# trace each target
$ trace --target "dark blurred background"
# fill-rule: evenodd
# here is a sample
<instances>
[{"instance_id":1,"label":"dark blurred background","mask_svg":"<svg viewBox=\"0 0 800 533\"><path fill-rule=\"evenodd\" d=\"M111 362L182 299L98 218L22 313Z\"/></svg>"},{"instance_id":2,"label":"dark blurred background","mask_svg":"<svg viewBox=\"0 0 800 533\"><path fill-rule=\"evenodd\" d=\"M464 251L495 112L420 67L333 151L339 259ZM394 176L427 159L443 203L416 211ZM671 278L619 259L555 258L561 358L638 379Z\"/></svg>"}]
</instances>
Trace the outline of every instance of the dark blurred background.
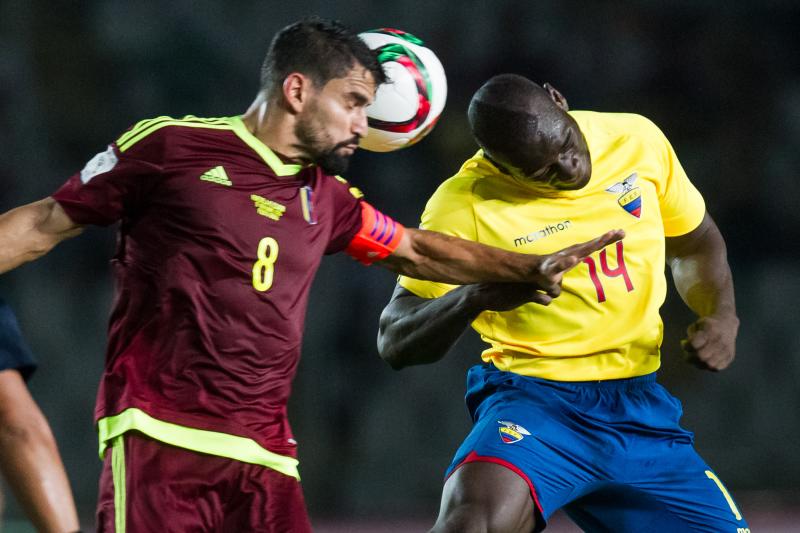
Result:
<instances>
[{"instance_id":1,"label":"dark blurred background","mask_svg":"<svg viewBox=\"0 0 800 533\"><path fill-rule=\"evenodd\" d=\"M390 154L357 153L347 175L376 206L408 225L415 225L427 198L476 148L468 135L465 112L470 95L493 73L516 72L560 88L574 109L635 112L648 116L663 128L727 239L742 323L736 365L721 374L702 373L680 361L678 342L692 317L672 291L663 310L666 326L661 381L685 403L684 425L696 433L698 447L749 512L800 504L800 341L797 306L800 296L800 37L800 8L795 1L726 2L722 0L613 2L546 1L376 2L355 1L173 1L168 2L0 0L0 211L45 197L134 122L157 115L227 116L244 112L257 90L259 65L275 31L309 13L339 19L357 30L393 26L420 36L439 56L449 77L449 99L439 126L417 147ZM394 372L379 359L375 346L377 319L394 286L393 276L378 268L363 268L344 255L323 261L311 298L303 356L291 403L292 421L300 447L301 472L312 517L318 524L340 519L432 521L438 508L442 472L470 425L462 402L464 371L477 361L482 343L470 332L440 364ZM91 417L104 354L106 325L112 289L108 265L115 241L112 229L92 229L36 262L0 277L0 294L17 310L25 334L42 365L29 386L51 421L62 451L85 525L91 529L100 465ZM10 497L5 516L12 521L22 516Z\"/></svg>"}]
</instances>

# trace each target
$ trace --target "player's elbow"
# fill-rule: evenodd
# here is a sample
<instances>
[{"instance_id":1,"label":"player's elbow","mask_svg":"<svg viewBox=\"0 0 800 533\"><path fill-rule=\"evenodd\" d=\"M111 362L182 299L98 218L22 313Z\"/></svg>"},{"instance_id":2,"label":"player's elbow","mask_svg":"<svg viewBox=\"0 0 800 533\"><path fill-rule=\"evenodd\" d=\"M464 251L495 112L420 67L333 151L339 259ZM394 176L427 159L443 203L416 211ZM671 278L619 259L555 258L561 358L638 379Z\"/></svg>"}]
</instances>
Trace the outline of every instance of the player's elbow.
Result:
<instances>
[{"instance_id":1,"label":"player's elbow","mask_svg":"<svg viewBox=\"0 0 800 533\"><path fill-rule=\"evenodd\" d=\"M410 364L404 356L400 348L401 341L397 336L395 329L392 325L387 325L383 320L379 326L379 330L377 340L377 347L380 357L394 370L400 370L406 367Z\"/></svg>"},{"instance_id":2,"label":"player's elbow","mask_svg":"<svg viewBox=\"0 0 800 533\"><path fill-rule=\"evenodd\" d=\"M379 331L377 342L377 347L379 355L383 361L384 361L394 370L400 370L406 366L398 356L396 351L392 349L391 343L383 333L382 331Z\"/></svg>"},{"instance_id":3,"label":"player's elbow","mask_svg":"<svg viewBox=\"0 0 800 533\"><path fill-rule=\"evenodd\" d=\"M28 247L25 253L25 262L32 261L46 254L56 246L57 240L54 236L34 231L31 236L28 242Z\"/></svg>"}]
</instances>

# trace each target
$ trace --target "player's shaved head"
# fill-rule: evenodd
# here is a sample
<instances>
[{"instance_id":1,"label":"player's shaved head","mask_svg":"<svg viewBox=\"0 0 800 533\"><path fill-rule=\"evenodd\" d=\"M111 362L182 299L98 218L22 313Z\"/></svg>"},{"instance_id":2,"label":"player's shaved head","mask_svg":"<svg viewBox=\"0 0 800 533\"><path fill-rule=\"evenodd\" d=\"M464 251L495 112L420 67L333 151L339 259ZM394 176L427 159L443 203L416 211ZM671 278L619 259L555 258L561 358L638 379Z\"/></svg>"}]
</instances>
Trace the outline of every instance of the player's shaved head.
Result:
<instances>
[{"instance_id":1,"label":"player's shaved head","mask_svg":"<svg viewBox=\"0 0 800 533\"><path fill-rule=\"evenodd\" d=\"M318 88L323 86L332 79L343 77L356 66L360 65L370 72L375 82L376 87L386 81L385 73L374 52L354 33L340 22L311 17L285 27L275 35L263 64L261 72L261 87L270 96L283 82L287 75L293 72L299 72L309 77Z\"/></svg>"},{"instance_id":2,"label":"player's shaved head","mask_svg":"<svg viewBox=\"0 0 800 533\"><path fill-rule=\"evenodd\" d=\"M515 166L524 167L522 163L528 159L527 148L538 141L545 140L561 112L541 86L522 76L511 74L502 74L494 77L487 81L474 95L469 106L468 116L473 135L481 146L488 152L496 156L502 156Z\"/></svg>"},{"instance_id":3,"label":"player's shaved head","mask_svg":"<svg viewBox=\"0 0 800 533\"><path fill-rule=\"evenodd\" d=\"M574 188L584 185L590 173L590 166L588 150L576 122L567 112L566 100L554 88L547 86L543 87L522 76L511 74L502 74L489 79L474 95L468 108L468 119L474 137L488 157L507 169L512 167L519 174L537 181L545 182L556 188Z\"/></svg>"}]
</instances>

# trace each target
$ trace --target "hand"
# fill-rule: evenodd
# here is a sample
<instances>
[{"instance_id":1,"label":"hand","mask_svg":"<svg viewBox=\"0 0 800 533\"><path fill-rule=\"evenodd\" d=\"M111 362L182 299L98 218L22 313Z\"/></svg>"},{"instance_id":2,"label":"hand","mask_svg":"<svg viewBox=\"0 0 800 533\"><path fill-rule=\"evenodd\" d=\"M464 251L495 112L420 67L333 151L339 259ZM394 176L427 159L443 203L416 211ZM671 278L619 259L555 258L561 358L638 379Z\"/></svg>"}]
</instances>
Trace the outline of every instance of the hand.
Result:
<instances>
[{"instance_id":1,"label":"hand","mask_svg":"<svg viewBox=\"0 0 800 533\"><path fill-rule=\"evenodd\" d=\"M681 345L685 353L686 360L698 368L713 371L719 371L728 367L735 357L735 342L738 330L739 322L738 318L733 315L726 317L702 317L687 328L687 338L681 341Z\"/></svg>"},{"instance_id":2,"label":"hand","mask_svg":"<svg viewBox=\"0 0 800 533\"><path fill-rule=\"evenodd\" d=\"M607 232L592 240L565 248L557 252L539 257L540 261L537 264L532 276L531 282L544 292L554 297L560 293L560 285L563 274L572 268L593 253L602 249L608 245L624 238L625 232L620 229Z\"/></svg>"},{"instance_id":3,"label":"hand","mask_svg":"<svg viewBox=\"0 0 800 533\"><path fill-rule=\"evenodd\" d=\"M527 303L536 303L542 305L549 305L560 292L560 281L548 293L542 292L539 287L531 283L483 283L463 286L463 290L469 291L469 300L481 311L508 311Z\"/></svg>"},{"instance_id":4,"label":"hand","mask_svg":"<svg viewBox=\"0 0 800 533\"><path fill-rule=\"evenodd\" d=\"M593 240L570 246L554 253L538 257L537 268L530 283L484 283L469 285L470 298L481 310L500 311L507 311L529 302L547 306L561 293L561 284L564 273L593 253L623 238L625 234L623 230L612 230Z\"/></svg>"}]
</instances>

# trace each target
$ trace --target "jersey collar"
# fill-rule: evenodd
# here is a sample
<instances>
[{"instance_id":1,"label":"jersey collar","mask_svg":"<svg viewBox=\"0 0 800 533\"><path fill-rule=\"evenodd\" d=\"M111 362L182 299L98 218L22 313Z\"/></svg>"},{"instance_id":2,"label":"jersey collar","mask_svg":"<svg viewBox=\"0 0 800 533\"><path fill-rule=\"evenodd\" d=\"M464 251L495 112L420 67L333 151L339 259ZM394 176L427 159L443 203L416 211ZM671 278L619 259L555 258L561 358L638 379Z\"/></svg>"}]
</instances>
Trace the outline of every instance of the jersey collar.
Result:
<instances>
[{"instance_id":1,"label":"jersey collar","mask_svg":"<svg viewBox=\"0 0 800 533\"><path fill-rule=\"evenodd\" d=\"M285 164L281 160L270 148L263 143L250 132L245 125L240 116L235 116L230 119L235 134L258 154L278 177L297 175L302 169L303 165L293 164Z\"/></svg>"}]
</instances>

